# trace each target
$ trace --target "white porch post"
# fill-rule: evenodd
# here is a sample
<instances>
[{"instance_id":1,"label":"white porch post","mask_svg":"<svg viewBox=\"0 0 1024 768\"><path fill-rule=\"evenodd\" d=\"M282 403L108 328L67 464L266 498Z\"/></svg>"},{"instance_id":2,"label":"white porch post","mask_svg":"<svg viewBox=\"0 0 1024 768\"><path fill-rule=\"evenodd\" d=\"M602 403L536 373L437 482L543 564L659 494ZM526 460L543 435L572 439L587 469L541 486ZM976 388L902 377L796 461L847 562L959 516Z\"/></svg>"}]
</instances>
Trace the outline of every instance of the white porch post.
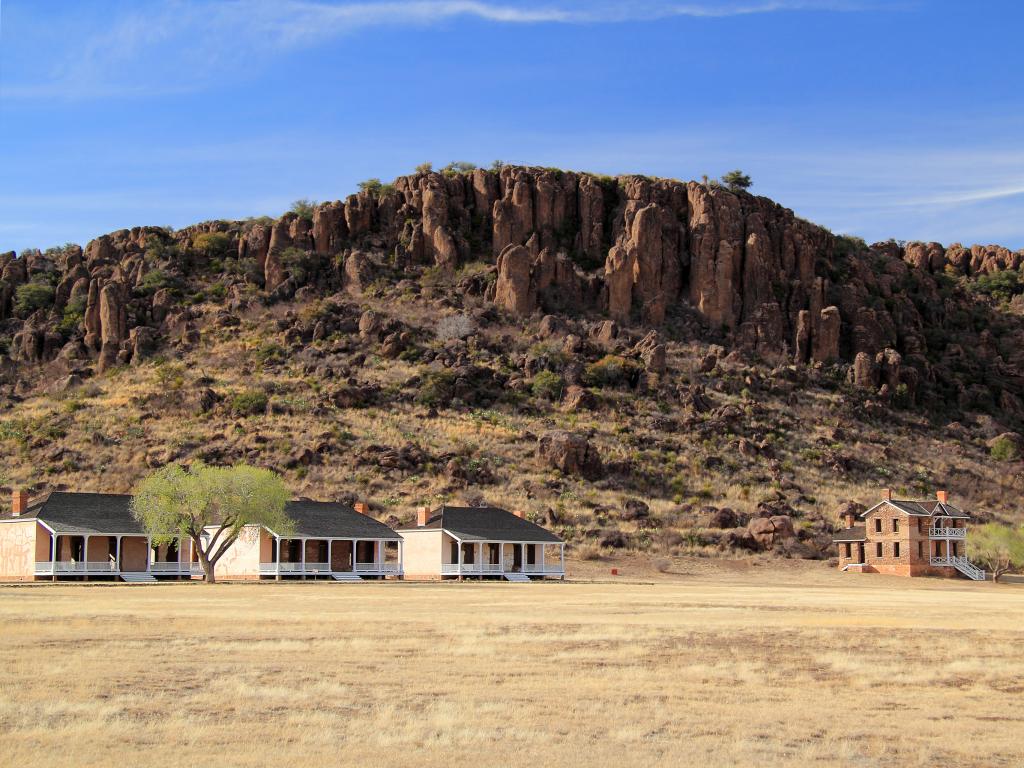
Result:
<instances>
[{"instance_id":1,"label":"white porch post","mask_svg":"<svg viewBox=\"0 0 1024 768\"><path fill-rule=\"evenodd\" d=\"M54 580L56 580L56 566L57 544L58 535L54 532L51 536L51 574Z\"/></svg>"},{"instance_id":2,"label":"white porch post","mask_svg":"<svg viewBox=\"0 0 1024 768\"><path fill-rule=\"evenodd\" d=\"M302 579L305 580L306 574L306 570L305 566L306 562L306 541L308 541L304 538L300 539L301 545L301 555L300 559L301 567Z\"/></svg>"},{"instance_id":3,"label":"white porch post","mask_svg":"<svg viewBox=\"0 0 1024 768\"><path fill-rule=\"evenodd\" d=\"M457 540L457 549L458 557L457 561L458 565L458 569L457 571L459 580L462 580L463 576L463 545L461 540Z\"/></svg>"},{"instance_id":4,"label":"white porch post","mask_svg":"<svg viewBox=\"0 0 1024 768\"><path fill-rule=\"evenodd\" d=\"M560 546L560 557L561 577L564 581L564 575L565 571L564 562L565 558L564 554L565 550L565 545L563 542Z\"/></svg>"},{"instance_id":5,"label":"white porch post","mask_svg":"<svg viewBox=\"0 0 1024 768\"><path fill-rule=\"evenodd\" d=\"M150 536L147 536L147 550L146 567L146 571L148 574L151 570L151 564L153 555L152 546L152 541Z\"/></svg>"},{"instance_id":6,"label":"white porch post","mask_svg":"<svg viewBox=\"0 0 1024 768\"><path fill-rule=\"evenodd\" d=\"M275 581L281 581L281 538L275 534Z\"/></svg>"},{"instance_id":7,"label":"white porch post","mask_svg":"<svg viewBox=\"0 0 1024 768\"><path fill-rule=\"evenodd\" d=\"M354 539L353 538L351 546L351 568L352 572L356 572L358 570L357 566L358 560L357 554L358 546L358 540Z\"/></svg>"},{"instance_id":8,"label":"white porch post","mask_svg":"<svg viewBox=\"0 0 1024 768\"><path fill-rule=\"evenodd\" d=\"M545 571L545 552L546 546L543 542L538 545L540 553L540 572L543 574Z\"/></svg>"},{"instance_id":9,"label":"white porch post","mask_svg":"<svg viewBox=\"0 0 1024 768\"><path fill-rule=\"evenodd\" d=\"M482 576L484 572L483 542L477 542L475 545L475 562L478 573Z\"/></svg>"},{"instance_id":10,"label":"white porch post","mask_svg":"<svg viewBox=\"0 0 1024 768\"><path fill-rule=\"evenodd\" d=\"M328 539L327 559L328 571L333 573L333 547L334 539Z\"/></svg>"},{"instance_id":11,"label":"white porch post","mask_svg":"<svg viewBox=\"0 0 1024 768\"><path fill-rule=\"evenodd\" d=\"M378 571L381 571L383 567L383 540L377 539L375 547L376 567Z\"/></svg>"}]
</instances>

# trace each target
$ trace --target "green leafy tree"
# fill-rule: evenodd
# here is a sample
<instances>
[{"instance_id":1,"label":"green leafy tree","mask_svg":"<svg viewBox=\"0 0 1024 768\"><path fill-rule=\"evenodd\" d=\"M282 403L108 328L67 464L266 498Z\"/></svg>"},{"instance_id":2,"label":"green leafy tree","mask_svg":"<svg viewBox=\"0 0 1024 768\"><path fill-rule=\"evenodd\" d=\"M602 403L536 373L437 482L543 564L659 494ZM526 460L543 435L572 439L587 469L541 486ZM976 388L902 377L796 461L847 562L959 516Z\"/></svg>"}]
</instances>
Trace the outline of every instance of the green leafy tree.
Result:
<instances>
[{"instance_id":1,"label":"green leafy tree","mask_svg":"<svg viewBox=\"0 0 1024 768\"><path fill-rule=\"evenodd\" d=\"M545 370L538 373L534 378L531 385L532 392L536 397L553 401L560 399L565 388L565 383L563 377L554 372Z\"/></svg>"},{"instance_id":2,"label":"green leafy tree","mask_svg":"<svg viewBox=\"0 0 1024 768\"><path fill-rule=\"evenodd\" d=\"M995 523L989 523L972 529L967 538L967 552L971 559L992 573L994 581L998 581L1001 576L1013 570L1024 568L1024 528L1013 528Z\"/></svg>"},{"instance_id":3,"label":"green leafy tree","mask_svg":"<svg viewBox=\"0 0 1024 768\"><path fill-rule=\"evenodd\" d=\"M188 468L173 463L149 475L135 492L131 504L133 514L156 544L166 544L185 537L191 540L199 558L207 583L215 583L215 564L241 536L252 533L252 526L263 526L282 536L294 532L294 523L286 516L285 507L290 494L282 479L272 471L241 464L231 467L211 467L198 462Z\"/></svg>"},{"instance_id":4,"label":"green leafy tree","mask_svg":"<svg viewBox=\"0 0 1024 768\"><path fill-rule=\"evenodd\" d=\"M477 168L475 164L463 161L453 161L447 165L442 169L442 173L448 176L450 176L467 173L471 172Z\"/></svg>"},{"instance_id":5,"label":"green leafy tree","mask_svg":"<svg viewBox=\"0 0 1024 768\"><path fill-rule=\"evenodd\" d=\"M424 162L416 166L415 171L418 174L428 174L432 172L433 168L432 163L428 162Z\"/></svg>"},{"instance_id":6,"label":"green leafy tree","mask_svg":"<svg viewBox=\"0 0 1024 768\"><path fill-rule=\"evenodd\" d=\"M40 309L48 308L53 304L55 291L52 286L41 283L31 282L18 287L15 293L15 309L19 315L26 316Z\"/></svg>"},{"instance_id":7,"label":"green leafy tree","mask_svg":"<svg viewBox=\"0 0 1024 768\"><path fill-rule=\"evenodd\" d=\"M729 172L721 177L721 181L729 190L734 192L741 191L748 189L752 184L750 176L737 169Z\"/></svg>"},{"instance_id":8,"label":"green leafy tree","mask_svg":"<svg viewBox=\"0 0 1024 768\"><path fill-rule=\"evenodd\" d=\"M1016 460L1020 455L1016 443L1010 438L1003 436L999 436L992 441L990 448L990 453L993 459L1004 462Z\"/></svg>"},{"instance_id":9,"label":"green leafy tree","mask_svg":"<svg viewBox=\"0 0 1024 768\"><path fill-rule=\"evenodd\" d=\"M224 258L230 252L231 239L229 235L221 232L210 232L197 235L193 240L193 247L209 258L214 259Z\"/></svg>"},{"instance_id":10,"label":"green leafy tree","mask_svg":"<svg viewBox=\"0 0 1024 768\"><path fill-rule=\"evenodd\" d=\"M290 212L294 213L300 218L308 221L312 221L318 202L310 199L301 198L293 202L290 208Z\"/></svg>"},{"instance_id":11,"label":"green leafy tree","mask_svg":"<svg viewBox=\"0 0 1024 768\"><path fill-rule=\"evenodd\" d=\"M379 178L372 178L365 180L358 183L358 188L363 192L367 192L373 195L378 195L384 186Z\"/></svg>"}]
</instances>

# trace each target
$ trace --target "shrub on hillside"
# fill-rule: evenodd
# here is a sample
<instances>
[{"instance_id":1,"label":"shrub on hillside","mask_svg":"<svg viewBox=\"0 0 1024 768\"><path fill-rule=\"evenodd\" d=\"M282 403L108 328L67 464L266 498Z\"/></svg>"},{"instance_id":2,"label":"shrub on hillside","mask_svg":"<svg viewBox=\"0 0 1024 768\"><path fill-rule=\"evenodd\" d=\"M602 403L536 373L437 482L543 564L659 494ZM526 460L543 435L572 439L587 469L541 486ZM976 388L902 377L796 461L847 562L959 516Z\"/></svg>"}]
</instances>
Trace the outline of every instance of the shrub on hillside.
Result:
<instances>
[{"instance_id":1,"label":"shrub on hillside","mask_svg":"<svg viewBox=\"0 0 1024 768\"><path fill-rule=\"evenodd\" d=\"M534 377L531 387L534 396L551 401L560 400L564 391L565 383L562 376L554 372L545 370L540 372Z\"/></svg>"},{"instance_id":2,"label":"shrub on hillside","mask_svg":"<svg viewBox=\"0 0 1024 768\"><path fill-rule=\"evenodd\" d=\"M316 206L318 205L317 201L303 198L293 202L289 210L300 218L312 222Z\"/></svg>"},{"instance_id":3,"label":"shrub on hillside","mask_svg":"<svg viewBox=\"0 0 1024 768\"><path fill-rule=\"evenodd\" d=\"M722 176L721 180L730 191L736 192L748 189L752 184L750 176L745 174L740 170L733 170Z\"/></svg>"},{"instance_id":4,"label":"shrub on hillside","mask_svg":"<svg viewBox=\"0 0 1024 768\"><path fill-rule=\"evenodd\" d=\"M614 387L634 383L641 370L640 364L635 361L615 355L607 355L600 360L587 366L585 373L585 379L588 384L595 387Z\"/></svg>"},{"instance_id":5,"label":"shrub on hillside","mask_svg":"<svg viewBox=\"0 0 1024 768\"><path fill-rule=\"evenodd\" d=\"M268 397L264 392L257 390L249 390L237 393L230 398L229 405L230 409L233 415L241 417L253 416L265 412L268 404Z\"/></svg>"},{"instance_id":6,"label":"shrub on hillside","mask_svg":"<svg viewBox=\"0 0 1024 768\"><path fill-rule=\"evenodd\" d=\"M992 458L998 461L1012 461L1019 458L1019 451L1014 441L1004 436L999 436L991 444L990 451Z\"/></svg>"},{"instance_id":7,"label":"shrub on hillside","mask_svg":"<svg viewBox=\"0 0 1024 768\"><path fill-rule=\"evenodd\" d=\"M231 243L231 238L227 234L220 232L211 232L197 235L192 242L194 248L210 259L219 259L228 255Z\"/></svg>"},{"instance_id":8,"label":"shrub on hillside","mask_svg":"<svg viewBox=\"0 0 1024 768\"><path fill-rule=\"evenodd\" d=\"M422 405L433 407L444 405L450 402L453 396L455 376L450 370L427 373L420 384L416 394L416 402Z\"/></svg>"},{"instance_id":9,"label":"shrub on hillside","mask_svg":"<svg viewBox=\"0 0 1024 768\"><path fill-rule=\"evenodd\" d=\"M60 332L66 337L70 335L82 322L87 304L87 296L80 294L70 300L65 307L62 320L59 326Z\"/></svg>"},{"instance_id":10,"label":"shrub on hillside","mask_svg":"<svg viewBox=\"0 0 1024 768\"><path fill-rule=\"evenodd\" d=\"M15 293L15 309L19 315L26 316L38 310L50 307L53 303L55 291L52 286L41 283L32 282L19 286Z\"/></svg>"},{"instance_id":11,"label":"shrub on hillside","mask_svg":"<svg viewBox=\"0 0 1024 768\"><path fill-rule=\"evenodd\" d=\"M981 276L969 286L970 290L977 294L988 296L999 302L1007 302L1015 296L1024 292L1024 286L1017 271L1011 270L1004 270L987 274Z\"/></svg>"}]
</instances>

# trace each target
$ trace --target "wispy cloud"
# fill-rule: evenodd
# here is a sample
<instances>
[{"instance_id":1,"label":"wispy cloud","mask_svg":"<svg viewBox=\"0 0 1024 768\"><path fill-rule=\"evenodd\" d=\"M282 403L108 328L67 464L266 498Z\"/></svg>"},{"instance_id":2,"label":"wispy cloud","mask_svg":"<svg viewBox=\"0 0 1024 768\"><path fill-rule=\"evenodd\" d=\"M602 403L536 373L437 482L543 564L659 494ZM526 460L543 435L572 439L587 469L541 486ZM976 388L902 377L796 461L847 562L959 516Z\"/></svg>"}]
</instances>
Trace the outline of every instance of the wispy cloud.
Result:
<instances>
[{"instance_id":1,"label":"wispy cloud","mask_svg":"<svg viewBox=\"0 0 1024 768\"><path fill-rule=\"evenodd\" d=\"M385 2L319 2L312 0L161 0L114 19L103 19L103 29L82 31L83 43L69 48L66 41L49 41L61 54L46 73L0 83L0 94L7 98L31 99L44 98L80 99L189 92L209 85L225 73L252 67L256 50L265 63L268 56L319 44L375 27L429 25L460 19L511 25L544 24L578 25L647 22L676 18L707 19L803 11L853 12L879 6L851 0L708 0L704 2L583 2L579 0L515 3L474 0L404 0Z\"/></svg>"}]
</instances>

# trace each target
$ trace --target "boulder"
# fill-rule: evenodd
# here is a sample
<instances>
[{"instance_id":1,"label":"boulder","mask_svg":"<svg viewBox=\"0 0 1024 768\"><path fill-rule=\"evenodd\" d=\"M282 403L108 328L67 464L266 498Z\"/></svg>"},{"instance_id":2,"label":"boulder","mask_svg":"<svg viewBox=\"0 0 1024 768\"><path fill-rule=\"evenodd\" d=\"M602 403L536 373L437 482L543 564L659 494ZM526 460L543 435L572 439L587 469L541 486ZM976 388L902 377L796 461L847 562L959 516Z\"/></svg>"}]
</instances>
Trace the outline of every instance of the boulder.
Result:
<instances>
[{"instance_id":1,"label":"boulder","mask_svg":"<svg viewBox=\"0 0 1024 768\"><path fill-rule=\"evenodd\" d=\"M498 257L498 272L494 300L497 305L517 315L527 315L536 308L536 296L531 285L531 255L525 247L518 245L509 245Z\"/></svg>"},{"instance_id":2,"label":"boulder","mask_svg":"<svg viewBox=\"0 0 1024 768\"><path fill-rule=\"evenodd\" d=\"M590 442L586 435L559 430L546 433L539 438L537 449L537 456L548 465L559 470L565 474L579 476L589 480L600 479L604 473L603 463L597 450Z\"/></svg>"}]
</instances>

